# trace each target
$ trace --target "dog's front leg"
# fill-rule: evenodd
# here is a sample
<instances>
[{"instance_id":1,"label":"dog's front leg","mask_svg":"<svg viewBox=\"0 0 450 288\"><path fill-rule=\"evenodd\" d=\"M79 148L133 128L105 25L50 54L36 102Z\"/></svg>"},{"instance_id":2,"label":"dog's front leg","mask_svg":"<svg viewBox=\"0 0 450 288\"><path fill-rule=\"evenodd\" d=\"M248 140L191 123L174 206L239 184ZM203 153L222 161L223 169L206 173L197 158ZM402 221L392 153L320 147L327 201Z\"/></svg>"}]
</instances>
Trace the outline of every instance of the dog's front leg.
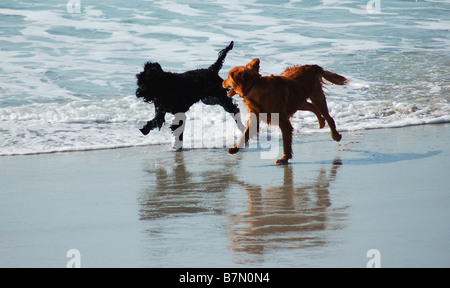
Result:
<instances>
[{"instance_id":1,"label":"dog's front leg","mask_svg":"<svg viewBox=\"0 0 450 288\"><path fill-rule=\"evenodd\" d=\"M245 132L246 126L245 127L241 120L241 116L240 112L236 112L238 113L230 113L230 114L235 121L235 123L236 123L239 130L243 133Z\"/></svg>"},{"instance_id":2,"label":"dog's front leg","mask_svg":"<svg viewBox=\"0 0 450 288\"><path fill-rule=\"evenodd\" d=\"M202 99L203 103L204 103L208 105L213 105L217 104L223 107L223 109L231 115L237 125L239 130L244 133L245 127L241 120L240 114L240 110L237 105L233 103L232 99L227 97L225 92L223 96L216 98L214 97Z\"/></svg>"},{"instance_id":3,"label":"dog's front leg","mask_svg":"<svg viewBox=\"0 0 450 288\"><path fill-rule=\"evenodd\" d=\"M292 158L292 138L293 128L288 118L283 117L282 119L280 116L280 123L279 125L282 132L283 146L283 150L284 154L282 158L278 159L275 164L287 164L288 160Z\"/></svg>"},{"instance_id":4,"label":"dog's front leg","mask_svg":"<svg viewBox=\"0 0 450 288\"><path fill-rule=\"evenodd\" d=\"M246 145L250 139L251 138L259 133L259 117L257 114L251 113L248 121L247 125L243 134L238 141L238 142L233 148L229 148L228 151L231 154L236 154L240 149L244 147L245 143Z\"/></svg>"},{"instance_id":5,"label":"dog's front leg","mask_svg":"<svg viewBox=\"0 0 450 288\"><path fill-rule=\"evenodd\" d=\"M245 127L241 120L240 114L240 110L237 106L237 105L232 102L231 98L226 97L224 103L221 104L225 111L229 113L233 118L238 127L238 129L242 132L246 131L245 130Z\"/></svg>"},{"instance_id":6,"label":"dog's front leg","mask_svg":"<svg viewBox=\"0 0 450 288\"><path fill-rule=\"evenodd\" d=\"M143 135L145 135L149 134L150 131L157 127L158 127L160 130L165 121L165 113L156 111L156 115L153 120L148 121L146 125L141 129L139 130L141 131Z\"/></svg>"}]
</instances>

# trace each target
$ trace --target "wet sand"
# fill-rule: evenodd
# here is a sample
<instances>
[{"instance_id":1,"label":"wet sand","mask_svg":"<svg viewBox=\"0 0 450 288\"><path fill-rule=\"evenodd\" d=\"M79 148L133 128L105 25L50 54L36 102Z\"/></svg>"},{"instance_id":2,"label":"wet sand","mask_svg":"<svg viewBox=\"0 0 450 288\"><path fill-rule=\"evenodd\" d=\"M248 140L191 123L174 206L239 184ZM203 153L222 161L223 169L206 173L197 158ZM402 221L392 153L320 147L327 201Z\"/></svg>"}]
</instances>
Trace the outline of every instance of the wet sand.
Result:
<instances>
[{"instance_id":1,"label":"wet sand","mask_svg":"<svg viewBox=\"0 0 450 288\"><path fill-rule=\"evenodd\" d=\"M450 124L349 132L344 133L341 143L333 142L328 133L303 134L296 132L294 143L294 157L288 166L276 166L273 159L261 159L263 149L248 148L233 156L224 149L190 149L175 153L166 145L88 152L6 157L0 157L0 267L65 267L73 258L66 256L69 249L78 249L80 267L366 267L367 263L377 262L381 267L450 267L450 222L449 154ZM366 257L369 249L377 249L379 256Z\"/></svg>"}]
</instances>

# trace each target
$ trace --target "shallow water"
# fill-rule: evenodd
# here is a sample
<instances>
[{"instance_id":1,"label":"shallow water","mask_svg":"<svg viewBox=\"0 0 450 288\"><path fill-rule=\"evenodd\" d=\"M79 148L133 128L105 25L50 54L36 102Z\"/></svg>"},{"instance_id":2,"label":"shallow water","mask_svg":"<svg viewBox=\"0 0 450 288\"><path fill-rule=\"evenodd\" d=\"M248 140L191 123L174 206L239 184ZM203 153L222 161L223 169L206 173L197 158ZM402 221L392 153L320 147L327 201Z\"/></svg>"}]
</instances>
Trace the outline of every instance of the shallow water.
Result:
<instances>
[{"instance_id":1,"label":"shallow water","mask_svg":"<svg viewBox=\"0 0 450 288\"><path fill-rule=\"evenodd\" d=\"M366 1L235 1L127 1L119 0L97 3L81 0L79 14L75 6L67 6L65 1L22 1L4 0L0 5L0 131L0 155L13 155L126 147L172 142L168 127L143 137L138 129L154 115L153 107L135 98L135 75L146 61L158 61L165 70L177 72L208 66L215 61L218 52L231 41L235 41L235 47L228 55L220 74L224 78L231 67L244 64L256 57L261 59L261 71L263 75L279 74L288 66L299 64L317 64L352 79L347 87L328 87L328 105L340 131L351 131L375 128L449 122L450 77L448 73L449 59L450 4L445 1L379 1L381 6L368 9ZM217 107L196 104L188 114L186 140L191 146L222 147L226 141L234 141L238 133L230 116ZM305 133L318 133L315 115L298 112L293 119L294 128ZM222 142L212 145L207 136L217 131ZM248 117L240 99L236 100L241 109L243 118Z\"/></svg>"}]
</instances>

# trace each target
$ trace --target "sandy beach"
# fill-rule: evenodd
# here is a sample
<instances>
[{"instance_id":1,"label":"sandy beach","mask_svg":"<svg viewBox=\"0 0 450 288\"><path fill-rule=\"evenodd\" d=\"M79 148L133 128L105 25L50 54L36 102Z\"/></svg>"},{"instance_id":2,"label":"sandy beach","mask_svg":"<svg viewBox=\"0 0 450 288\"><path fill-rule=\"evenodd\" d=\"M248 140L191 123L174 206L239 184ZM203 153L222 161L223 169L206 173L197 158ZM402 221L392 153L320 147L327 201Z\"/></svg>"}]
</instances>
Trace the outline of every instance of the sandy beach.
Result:
<instances>
[{"instance_id":1,"label":"sandy beach","mask_svg":"<svg viewBox=\"0 0 450 288\"><path fill-rule=\"evenodd\" d=\"M340 143L333 142L328 133L301 134L298 130L294 142L294 156L290 165L276 166L273 159L261 159L262 149L248 148L233 156L228 154L225 148L209 149L194 148L179 152L172 151L169 145L161 145L87 152L0 157L0 267L65 267L74 258L66 253L71 249L78 251L77 264L82 267L366 267L368 263L383 267L450 267L450 226L449 151L450 124L345 132ZM372 248L379 254L370 254Z\"/></svg>"}]
</instances>

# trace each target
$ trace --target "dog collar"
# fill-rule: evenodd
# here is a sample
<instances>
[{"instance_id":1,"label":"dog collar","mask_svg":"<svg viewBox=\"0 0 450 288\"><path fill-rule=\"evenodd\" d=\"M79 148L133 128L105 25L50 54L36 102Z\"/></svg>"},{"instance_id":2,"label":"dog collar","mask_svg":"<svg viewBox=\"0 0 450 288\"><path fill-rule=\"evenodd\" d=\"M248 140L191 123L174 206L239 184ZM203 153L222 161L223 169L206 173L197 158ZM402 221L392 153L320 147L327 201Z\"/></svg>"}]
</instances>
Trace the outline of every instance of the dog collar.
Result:
<instances>
[{"instance_id":1,"label":"dog collar","mask_svg":"<svg viewBox=\"0 0 450 288\"><path fill-rule=\"evenodd\" d=\"M246 98L251 91L257 83L259 80L258 78L255 82L254 80L254 83L249 87L245 93L244 92L243 98Z\"/></svg>"}]
</instances>

